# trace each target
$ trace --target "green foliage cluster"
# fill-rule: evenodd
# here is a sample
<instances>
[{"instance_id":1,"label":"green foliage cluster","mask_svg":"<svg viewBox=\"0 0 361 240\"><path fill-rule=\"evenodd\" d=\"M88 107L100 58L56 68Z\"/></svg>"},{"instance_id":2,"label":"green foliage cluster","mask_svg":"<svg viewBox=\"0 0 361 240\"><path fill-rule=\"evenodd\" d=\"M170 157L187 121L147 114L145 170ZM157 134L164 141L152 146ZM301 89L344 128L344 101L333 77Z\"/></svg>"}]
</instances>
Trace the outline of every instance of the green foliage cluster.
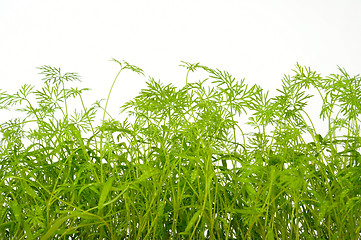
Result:
<instances>
[{"instance_id":1,"label":"green foliage cluster","mask_svg":"<svg viewBox=\"0 0 361 240\"><path fill-rule=\"evenodd\" d=\"M122 112L128 113L128 118L121 122L110 116L107 111L109 97L120 73L127 69L143 75L143 71L138 67L112 59L121 66L104 105L99 101L87 108L81 94L89 89L67 88L68 81L79 81L79 76L74 73L62 74L58 68L44 66L40 68L45 85L39 90L25 83L14 95L0 90L0 109L11 109L15 106L26 115L0 124L0 239L254 239L359 239L361 230L361 163L360 146L361 80L359 76L352 77L339 67L340 73L324 77L308 68L297 65L293 76L285 76L278 96L272 98L258 85L249 86L242 81L238 81L227 72L196 64L181 62L187 71L185 87L178 89L171 85L164 85L150 77L146 87L136 97L122 106ZM320 115L328 131L325 136L319 135L305 109L311 96L305 92L311 87L316 90L322 100ZM248 124L255 129L256 133L245 133L236 118L245 118L247 111L251 113ZM197 70L205 71L209 78L196 82L188 83L188 74ZM80 100L82 110L69 114L69 101ZM99 109L103 113L101 125L93 126ZM303 137L307 133L313 140L307 143ZM347 131L347 135L339 135L339 130Z\"/></svg>"}]
</instances>

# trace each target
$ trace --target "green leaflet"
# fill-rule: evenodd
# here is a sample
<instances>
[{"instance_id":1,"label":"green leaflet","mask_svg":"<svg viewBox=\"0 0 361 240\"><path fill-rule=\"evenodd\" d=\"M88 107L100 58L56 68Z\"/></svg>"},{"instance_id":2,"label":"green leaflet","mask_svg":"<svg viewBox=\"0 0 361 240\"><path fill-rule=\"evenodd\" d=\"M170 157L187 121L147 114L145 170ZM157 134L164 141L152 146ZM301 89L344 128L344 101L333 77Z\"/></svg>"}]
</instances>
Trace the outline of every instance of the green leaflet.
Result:
<instances>
[{"instance_id":1,"label":"green leaflet","mask_svg":"<svg viewBox=\"0 0 361 240\"><path fill-rule=\"evenodd\" d=\"M114 182L114 177L109 177L107 181L103 186L99 199L98 206L98 215L101 210L102 210L104 206L104 202L106 201L107 197L112 186L113 180Z\"/></svg>"}]
</instances>

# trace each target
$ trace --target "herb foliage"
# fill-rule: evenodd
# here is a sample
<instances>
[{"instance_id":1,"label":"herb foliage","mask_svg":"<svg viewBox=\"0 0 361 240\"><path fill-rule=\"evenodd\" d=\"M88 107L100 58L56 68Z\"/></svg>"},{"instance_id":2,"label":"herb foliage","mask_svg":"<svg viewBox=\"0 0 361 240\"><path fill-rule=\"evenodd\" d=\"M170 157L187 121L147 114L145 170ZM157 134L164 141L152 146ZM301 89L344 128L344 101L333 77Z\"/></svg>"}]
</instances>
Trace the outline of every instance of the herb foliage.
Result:
<instances>
[{"instance_id":1,"label":"herb foliage","mask_svg":"<svg viewBox=\"0 0 361 240\"><path fill-rule=\"evenodd\" d=\"M309 68L296 65L293 76L284 76L278 96L272 98L258 85L248 86L244 80L238 81L228 72L185 62L181 64L186 70L186 84L181 90L150 78L145 89L141 90L138 96L124 104L120 110L129 117L123 121L119 121L106 112L111 93L122 71L129 70L144 76L143 70L126 62L112 59L121 67L111 86L105 105L99 101L88 107L81 95L89 88L68 88L67 83L81 80L77 73L61 73L59 68L44 66L39 68L43 76L44 86L38 90L26 83L14 95L0 90L0 108L24 112L26 117L13 119L1 124L0 155L0 239L276 239L357 239L361 235L361 162L360 147L361 79L358 75L353 77L339 67L339 73L324 77ZM314 88L322 100L321 119L325 121L326 136L320 136L305 108L313 96L306 93L308 88ZM194 82L188 81L189 73L202 70L208 75L207 79ZM247 118L255 133L245 133L237 118ZM83 108L70 113L69 101L78 100ZM100 126L94 125L98 112L102 113ZM313 139L309 142L305 142L305 134ZM339 135L340 130L346 131L347 135Z\"/></svg>"}]
</instances>

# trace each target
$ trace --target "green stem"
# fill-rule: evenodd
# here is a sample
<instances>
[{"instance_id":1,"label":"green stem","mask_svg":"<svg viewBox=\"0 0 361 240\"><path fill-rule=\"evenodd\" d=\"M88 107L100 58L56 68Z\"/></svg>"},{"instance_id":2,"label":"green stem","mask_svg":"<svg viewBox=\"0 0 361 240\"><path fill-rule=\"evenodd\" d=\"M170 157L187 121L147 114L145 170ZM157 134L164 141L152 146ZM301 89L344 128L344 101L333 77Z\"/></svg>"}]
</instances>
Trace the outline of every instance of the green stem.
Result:
<instances>
[{"instance_id":1,"label":"green stem","mask_svg":"<svg viewBox=\"0 0 361 240\"><path fill-rule=\"evenodd\" d=\"M117 80L120 74L123 69L124 68L121 68L115 78L108 93L104 110L102 120L102 124L104 123L106 112L108 105L111 93L114 87L115 83ZM101 178L101 182L102 184L104 180L103 177L103 165L102 161L103 155L103 132L101 132L100 141L100 160L99 158L100 164Z\"/></svg>"}]
</instances>

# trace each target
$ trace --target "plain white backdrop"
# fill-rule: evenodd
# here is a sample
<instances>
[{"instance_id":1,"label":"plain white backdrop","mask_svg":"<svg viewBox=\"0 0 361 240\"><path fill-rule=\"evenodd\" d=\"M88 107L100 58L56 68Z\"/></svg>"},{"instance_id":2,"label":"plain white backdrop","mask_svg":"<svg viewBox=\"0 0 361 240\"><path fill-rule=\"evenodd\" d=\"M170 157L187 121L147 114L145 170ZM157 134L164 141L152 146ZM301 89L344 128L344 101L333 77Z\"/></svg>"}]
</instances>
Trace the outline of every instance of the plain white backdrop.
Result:
<instances>
[{"instance_id":1,"label":"plain white backdrop","mask_svg":"<svg viewBox=\"0 0 361 240\"><path fill-rule=\"evenodd\" d=\"M304 66L308 66L324 75L337 72L337 65L343 67L352 75L361 73L361 1L357 0L304 0L300 1L288 0L260 0L256 1L230 0L177 0L138 0L126 1L104 0L100 1L82 0L0 0L0 89L12 93L25 83L40 86L42 82L37 67L48 65L61 68L63 72L77 72L82 76L82 82L76 86L92 88L91 92L85 96L89 105L96 100L106 97L109 88L119 68L115 63L107 61L112 58L123 60L140 67L145 71L146 77L142 77L130 72L121 76L110 99L110 109L116 115L120 106L135 96L143 88L148 75L167 84L171 83L179 87L184 86L186 70L179 66L180 61L197 62L210 67L228 71L238 79L245 78L245 82L251 85L257 83L272 93L281 86L281 80L284 74L291 74L294 67L297 62ZM11 116L8 112L0 109L0 120Z\"/></svg>"}]
</instances>

